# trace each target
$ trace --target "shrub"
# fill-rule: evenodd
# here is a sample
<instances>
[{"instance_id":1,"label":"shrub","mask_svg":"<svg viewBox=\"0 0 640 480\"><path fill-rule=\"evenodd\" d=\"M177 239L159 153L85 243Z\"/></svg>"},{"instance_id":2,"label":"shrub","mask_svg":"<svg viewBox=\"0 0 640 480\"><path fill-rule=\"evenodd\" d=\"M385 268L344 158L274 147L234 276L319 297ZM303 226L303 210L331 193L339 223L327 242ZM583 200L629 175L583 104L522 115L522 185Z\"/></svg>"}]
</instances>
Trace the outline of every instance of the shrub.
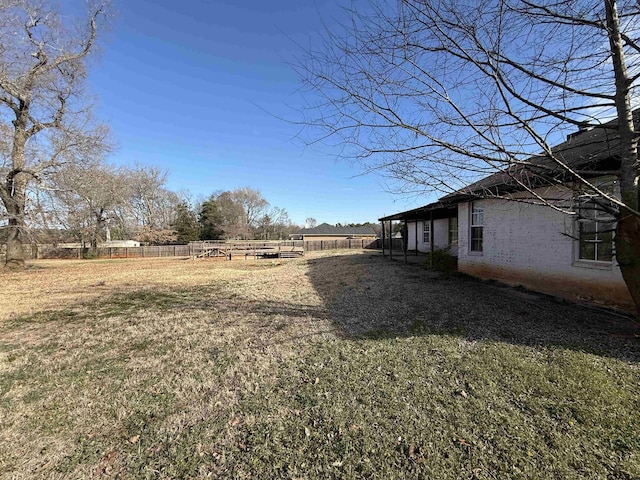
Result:
<instances>
[{"instance_id":1,"label":"shrub","mask_svg":"<svg viewBox=\"0 0 640 480\"><path fill-rule=\"evenodd\" d=\"M451 254L448 249L435 248L433 253L429 252L424 262L425 267L441 272L447 275L456 270L457 258Z\"/></svg>"}]
</instances>

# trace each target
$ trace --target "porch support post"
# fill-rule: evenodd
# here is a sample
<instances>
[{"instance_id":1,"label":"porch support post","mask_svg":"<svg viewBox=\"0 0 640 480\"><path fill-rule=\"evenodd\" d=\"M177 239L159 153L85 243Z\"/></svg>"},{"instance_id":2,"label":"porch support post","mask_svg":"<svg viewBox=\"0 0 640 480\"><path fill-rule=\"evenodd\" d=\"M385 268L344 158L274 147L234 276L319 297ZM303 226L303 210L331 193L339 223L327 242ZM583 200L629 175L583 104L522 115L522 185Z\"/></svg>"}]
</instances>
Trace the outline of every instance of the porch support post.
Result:
<instances>
[{"instance_id":1,"label":"porch support post","mask_svg":"<svg viewBox=\"0 0 640 480\"><path fill-rule=\"evenodd\" d=\"M390 260L393 260L393 239L392 230L393 232L392 224L392 220L390 220L389 223L389 256Z\"/></svg>"},{"instance_id":2,"label":"porch support post","mask_svg":"<svg viewBox=\"0 0 640 480\"><path fill-rule=\"evenodd\" d=\"M433 210L431 210L430 213L430 263L430 267L433 267L434 241L434 225L433 214Z\"/></svg>"},{"instance_id":3,"label":"porch support post","mask_svg":"<svg viewBox=\"0 0 640 480\"><path fill-rule=\"evenodd\" d=\"M419 253L418 246L418 221L416 218L415 223L415 255L418 256L418 251Z\"/></svg>"},{"instance_id":4,"label":"porch support post","mask_svg":"<svg viewBox=\"0 0 640 480\"><path fill-rule=\"evenodd\" d=\"M404 263L407 264L408 262L407 258L408 242L408 224L406 218L404 221L403 228L403 232L402 237L403 245Z\"/></svg>"},{"instance_id":5,"label":"porch support post","mask_svg":"<svg viewBox=\"0 0 640 480\"><path fill-rule=\"evenodd\" d=\"M382 250L383 258L385 258L385 225L384 221L381 221L381 223L382 231L381 229L382 235Z\"/></svg>"}]
</instances>

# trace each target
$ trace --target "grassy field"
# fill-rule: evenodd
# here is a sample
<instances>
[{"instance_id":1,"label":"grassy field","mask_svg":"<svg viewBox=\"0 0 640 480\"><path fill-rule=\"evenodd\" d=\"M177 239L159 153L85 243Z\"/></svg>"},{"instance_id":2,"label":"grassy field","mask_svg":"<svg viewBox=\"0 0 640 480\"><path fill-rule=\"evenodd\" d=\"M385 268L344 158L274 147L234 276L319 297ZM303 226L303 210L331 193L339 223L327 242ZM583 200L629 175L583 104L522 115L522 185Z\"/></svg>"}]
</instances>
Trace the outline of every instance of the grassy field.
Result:
<instances>
[{"instance_id":1,"label":"grassy field","mask_svg":"<svg viewBox=\"0 0 640 480\"><path fill-rule=\"evenodd\" d=\"M354 478L405 479L636 479L640 478L640 343L637 324L618 315L568 304L532 293L457 276L445 277L422 268L386 261L374 252L321 252L297 260L277 261L150 259L102 261L37 261L20 273L0 272L0 479L103 478L271 478L294 479Z\"/></svg>"}]
</instances>

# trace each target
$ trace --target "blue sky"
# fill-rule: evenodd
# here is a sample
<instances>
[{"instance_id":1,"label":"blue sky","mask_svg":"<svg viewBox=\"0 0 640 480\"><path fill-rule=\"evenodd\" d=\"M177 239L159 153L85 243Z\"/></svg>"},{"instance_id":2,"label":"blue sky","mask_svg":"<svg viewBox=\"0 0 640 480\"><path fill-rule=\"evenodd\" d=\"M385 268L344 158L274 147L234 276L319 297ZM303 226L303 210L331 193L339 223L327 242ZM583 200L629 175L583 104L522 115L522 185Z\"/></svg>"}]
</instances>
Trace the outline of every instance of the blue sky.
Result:
<instances>
[{"instance_id":1,"label":"blue sky","mask_svg":"<svg viewBox=\"0 0 640 480\"><path fill-rule=\"evenodd\" d=\"M317 41L323 23L340 16L337 0L302 1L298 0L246 1L216 0L121 0L116 2L117 16L103 44L101 58L91 69L90 88L98 97L97 116L110 124L118 148L111 158L114 163L155 165L169 172L169 189L189 191L196 197L244 186L259 189L272 205L285 208L293 221L302 224L306 217L314 217L321 223L376 221L381 216L427 203L431 199L395 197L386 192L382 179L374 175L361 176L359 168L339 159L324 147L307 147L295 137L299 128L278 118L300 118L296 110L303 102L297 75L288 64Z\"/></svg>"}]
</instances>

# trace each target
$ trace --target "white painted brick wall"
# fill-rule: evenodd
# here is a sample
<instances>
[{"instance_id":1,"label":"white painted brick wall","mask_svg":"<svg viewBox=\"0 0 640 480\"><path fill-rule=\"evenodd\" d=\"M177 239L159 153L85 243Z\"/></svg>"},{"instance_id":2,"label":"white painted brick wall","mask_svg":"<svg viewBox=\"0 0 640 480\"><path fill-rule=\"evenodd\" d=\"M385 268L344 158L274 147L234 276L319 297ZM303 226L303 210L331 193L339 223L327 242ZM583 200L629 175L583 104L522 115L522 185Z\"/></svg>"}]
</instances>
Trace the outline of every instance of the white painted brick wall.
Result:
<instances>
[{"instance_id":1,"label":"white painted brick wall","mask_svg":"<svg viewBox=\"0 0 640 480\"><path fill-rule=\"evenodd\" d=\"M606 302L616 296L615 303L624 303L626 288L619 269L614 262L607 264L597 264L576 260L576 241L563 234L574 235L574 222L572 218L548 207L495 199L485 199L477 202L484 210L484 237L482 253L470 252L469 244L470 230L470 203L462 203L458 205L459 235L458 266L460 271L483 277L494 278L514 284L521 284L540 291Z\"/></svg>"},{"instance_id":2,"label":"white painted brick wall","mask_svg":"<svg viewBox=\"0 0 640 480\"><path fill-rule=\"evenodd\" d=\"M427 252L431 249L429 243L423 241L423 221L416 222L408 222L408 250L415 250L416 238L416 224L418 229L418 250L422 252ZM437 248L447 248L448 244L448 239L449 223L448 219L439 219L434 221L434 246Z\"/></svg>"}]
</instances>

